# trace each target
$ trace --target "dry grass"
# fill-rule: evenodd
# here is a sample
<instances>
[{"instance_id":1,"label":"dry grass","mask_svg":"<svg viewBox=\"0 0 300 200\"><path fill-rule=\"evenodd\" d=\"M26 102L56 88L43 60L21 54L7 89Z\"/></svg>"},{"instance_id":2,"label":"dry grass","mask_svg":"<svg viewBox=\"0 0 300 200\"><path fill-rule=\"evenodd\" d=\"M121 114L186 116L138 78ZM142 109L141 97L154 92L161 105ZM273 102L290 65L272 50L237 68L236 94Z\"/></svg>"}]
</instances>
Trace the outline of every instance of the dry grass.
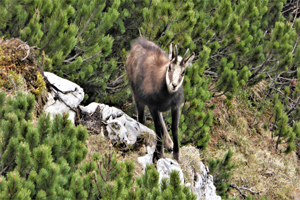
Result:
<instances>
[{"instance_id":1,"label":"dry grass","mask_svg":"<svg viewBox=\"0 0 300 200\"><path fill-rule=\"evenodd\" d=\"M275 149L275 140L271 136L271 132L265 130L261 127L263 123L268 123L271 116L271 111L266 110L258 114L252 111L242 98L236 98L232 101L231 109L227 110L228 106L224 104L223 99L215 99L214 102L217 107L214 112L215 112L216 123L211 130L211 140L208 149L202 153L205 159L211 158L222 158L225 153L230 149L234 152L232 162L237 164L237 168L233 170L233 176L230 182L240 187L247 185L247 188L252 188L256 192L261 192L262 195L271 199L299 199L300 194L299 165L297 155L293 152L287 155ZM237 197L241 198L238 190L232 189L230 193L230 197ZM255 98L259 98L260 93L257 90L254 94ZM259 199L259 195L255 195L256 199ZM249 192L243 191L244 193L249 194Z\"/></svg>"},{"instance_id":2,"label":"dry grass","mask_svg":"<svg viewBox=\"0 0 300 200\"><path fill-rule=\"evenodd\" d=\"M200 167L201 167L200 163L202 162L202 157L200 153L200 150L193 146L185 146L180 149L181 156L180 159L180 165L184 175L185 181L185 182L192 183L192 182L194 179L193 175L196 171L196 173L200 173L201 169Z\"/></svg>"},{"instance_id":3,"label":"dry grass","mask_svg":"<svg viewBox=\"0 0 300 200\"><path fill-rule=\"evenodd\" d=\"M90 159L92 155L94 152L98 152L102 154L109 151L109 144L108 140L99 134L100 135L90 134L86 142L86 145L88 149L88 153L85 159ZM137 151L128 151L125 153L121 151L120 150L119 152L117 148L113 148L115 152L117 152L117 158L119 162L122 162L128 159L134 162L135 168L134 172L134 177L140 176L143 172L142 164L138 163L137 158L142 155L145 154L144 149L145 148L142 148Z\"/></svg>"}]
</instances>

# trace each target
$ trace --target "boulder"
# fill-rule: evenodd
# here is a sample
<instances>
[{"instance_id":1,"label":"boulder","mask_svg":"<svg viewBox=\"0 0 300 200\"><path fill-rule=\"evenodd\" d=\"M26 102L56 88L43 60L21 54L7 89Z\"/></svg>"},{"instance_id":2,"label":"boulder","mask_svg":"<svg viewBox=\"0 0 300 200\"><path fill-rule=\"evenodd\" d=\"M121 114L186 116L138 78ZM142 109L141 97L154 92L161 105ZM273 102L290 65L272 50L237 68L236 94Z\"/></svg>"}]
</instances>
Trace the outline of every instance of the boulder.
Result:
<instances>
[{"instance_id":1,"label":"boulder","mask_svg":"<svg viewBox=\"0 0 300 200\"><path fill-rule=\"evenodd\" d=\"M52 119L55 115L64 113L69 112L69 118L74 124L75 120L76 110L79 105L84 98L84 92L82 88L78 85L68 80L61 78L54 74L49 72L44 72L44 76L49 82L51 86L50 87L50 93L48 93L48 100L44 107L45 112L50 114L50 118Z\"/></svg>"}]
</instances>

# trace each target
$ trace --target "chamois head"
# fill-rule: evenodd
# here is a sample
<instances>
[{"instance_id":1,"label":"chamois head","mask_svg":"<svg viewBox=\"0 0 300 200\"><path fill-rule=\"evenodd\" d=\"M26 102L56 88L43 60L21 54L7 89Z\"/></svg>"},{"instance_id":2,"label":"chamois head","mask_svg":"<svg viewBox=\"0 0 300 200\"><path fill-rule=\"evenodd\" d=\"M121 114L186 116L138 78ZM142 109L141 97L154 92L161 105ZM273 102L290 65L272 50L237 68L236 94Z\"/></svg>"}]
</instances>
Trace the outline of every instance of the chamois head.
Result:
<instances>
[{"instance_id":1,"label":"chamois head","mask_svg":"<svg viewBox=\"0 0 300 200\"><path fill-rule=\"evenodd\" d=\"M177 45L175 45L175 50L174 47L174 43L171 43L170 48L169 57L170 61L166 74L166 82L169 93L173 93L177 91L183 83L186 67L191 66L192 66L192 62L195 56L194 52L190 54L191 55L186 58L186 57L189 51L189 49L187 49L187 50L183 57L179 56L178 57L178 52Z\"/></svg>"}]
</instances>

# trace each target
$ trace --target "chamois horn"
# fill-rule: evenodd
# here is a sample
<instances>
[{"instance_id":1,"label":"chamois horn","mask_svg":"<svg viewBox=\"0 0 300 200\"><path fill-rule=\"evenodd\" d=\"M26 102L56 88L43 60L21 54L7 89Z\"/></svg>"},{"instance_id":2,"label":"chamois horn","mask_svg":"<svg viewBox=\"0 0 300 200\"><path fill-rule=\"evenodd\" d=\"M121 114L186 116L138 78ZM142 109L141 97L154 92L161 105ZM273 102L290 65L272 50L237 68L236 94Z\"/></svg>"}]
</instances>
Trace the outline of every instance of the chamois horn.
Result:
<instances>
[{"instance_id":1,"label":"chamois horn","mask_svg":"<svg viewBox=\"0 0 300 200\"><path fill-rule=\"evenodd\" d=\"M180 63L181 66L184 62L185 58L189 51L189 47L186 52L182 58L182 59Z\"/></svg>"}]
</instances>

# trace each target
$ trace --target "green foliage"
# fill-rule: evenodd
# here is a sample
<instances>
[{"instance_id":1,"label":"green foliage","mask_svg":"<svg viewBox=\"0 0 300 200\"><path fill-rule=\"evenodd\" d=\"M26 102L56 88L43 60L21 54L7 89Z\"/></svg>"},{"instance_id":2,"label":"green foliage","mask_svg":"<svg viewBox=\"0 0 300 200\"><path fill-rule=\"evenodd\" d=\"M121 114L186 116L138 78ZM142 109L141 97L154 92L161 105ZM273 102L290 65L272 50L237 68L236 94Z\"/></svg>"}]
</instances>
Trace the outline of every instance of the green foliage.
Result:
<instances>
[{"instance_id":1,"label":"green foliage","mask_svg":"<svg viewBox=\"0 0 300 200\"><path fill-rule=\"evenodd\" d=\"M230 100L238 88L247 85L254 85L265 77L265 73L269 73L277 71L283 71L292 61L291 52L292 42L295 38L295 31L290 28L291 24L281 22L280 13L282 5L279 0L276 4L266 1L238 1L238 3L231 1L225 0L219 2L215 1L215 5L208 3L198 7L200 11L200 19L194 29L194 43L196 43L208 46L212 50L209 56L209 74L213 74L216 81L215 87L209 89L216 95L218 91L226 95ZM204 47L200 45L196 48L200 50ZM265 34L270 31L270 35ZM275 30L271 32L272 27ZM275 26L273 22L277 22Z\"/></svg>"},{"instance_id":2,"label":"green foliage","mask_svg":"<svg viewBox=\"0 0 300 200\"><path fill-rule=\"evenodd\" d=\"M98 173L94 173L94 177L93 177L95 181L93 185L93 195L97 196L104 199L123 199L121 198L124 194L125 187L130 188L133 184L133 172L134 168L133 163L128 161L124 162L118 162L116 157L116 153L112 151L112 146L110 143L110 148L108 154L106 153L101 156L100 160L96 160L98 169L97 171Z\"/></svg>"},{"instance_id":3,"label":"green foliage","mask_svg":"<svg viewBox=\"0 0 300 200\"><path fill-rule=\"evenodd\" d=\"M107 57L111 52L114 39L106 33L118 22L119 27L124 26L121 20L116 21L120 17L120 10L124 18L126 12L119 9L120 4L120 0L108 1L103 0L75 1L51 1L47 0L31 1L16 1L8 0L0 2L0 7L2 11L0 18L1 23L0 30L0 36L20 38L31 46L35 46L41 49L37 51L40 61L42 57L43 50L46 56L44 69L55 73L76 82L82 86L87 94L93 100L98 100L103 95L99 95L93 91L102 91L106 89L106 84L116 67Z\"/></svg>"},{"instance_id":4,"label":"green foliage","mask_svg":"<svg viewBox=\"0 0 300 200\"><path fill-rule=\"evenodd\" d=\"M209 128L212 124L213 115L211 111L209 110L205 112L205 102L211 98L211 94L208 90L209 84L210 79L207 79L201 76L203 73L205 67L207 66L208 56L211 50L208 48L204 47L203 51L199 54L199 58L197 62L191 67L187 69L184 81L184 102L181 113L182 112L180 120L180 131L179 138L181 138L181 143L184 144L190 143L194 143L198 148L205 149L210 138L209 133L208 135Z\"/></svg>"},{"instance_id":5,"label":"green foliage","mask_svg":"<svg viewBox=\"0 0 300 200\"><path fill-rule=\"evenodd\" d=\"M190 1L183 2L179 1L163 1L155 0L157 1L148 2L149 5L146 5L143 9L142 13L143 19L143 23L141 27L141 31L142 35L148 39L153 41L157 41L160 45L166 49L168 48L169 44L173 41L184 47L189 47L194 51L195 47L192 42L191 33L197 20L197 15L194 9L194 3Z\"/></svg>"},{"instance_id":6,"label":"green foliage","mask_svg":"<svg viewBox=\"0 0 300 200\"><path fill-rule=\"evenodd\" d=\"M87 130L81 126L74 127L68 119L68 115L61 116L59 115L51 122L49 116L43 114L39 117L36 125L32 125L34 102L34 96L20 92L14 97L7 97L5 101L5 93L1 91L0 100L1 107L0 110L1 115L0 122L1 126L0 131L0 165L1 175L0 179L2 191L0 195L5 199L9 195L14 199L62 199L71 197L69 188L71 183L69 177L73 174L76 169L76 165L84 159L87 153L84 143L87 138Z\"/></svg>"},{"instance_id":7,"label":"green foliage","mask_svg":"<svg viewBox=\"0 0 300 200\"><path fill-rule=\"evenodd\" d=\"M231 159L233 155L233 151L229 150L228 151L224 156L222 160L218 159L215 160L212 158L209 159L209 166L210 174L212 174L214 178L214 185L216 186L217 194L221 196L223 198L228 198L228 193L227 193L230 189L230 180L232 175L232 171L236 166L236 165L231 163Z\"/></svg>"},{"instance_id":8,"label":"green foliage","mask_svg":"<svg viewBox=\"0 0 300 200\"><path fill-rule=\"evenodd\" d=\"M159 182L159 174L153 165L146 167L144 174L139 177L137 177L135 183L133 180L133 172L134 166L131 161L119 162L116 157L116 153L112 151L112 146L110 145L110 150L106 153L102 155L98 153L94 153L90 161L83 162L79 169L83 178L80 183L87 193L87 199L150 199L196 199L195 195L191 193L190 189L182 185L180 179L178 172L173 171L170 175L170 180L163 179L160 185ZM77 182L79 182L79 178L77 178ZM75 198L79 196L72 196Z\"/></svg>"},{"instance_id":9,"label":"green foliage","mask_svg":"<svg viewBox=\"0 0 300 200\"><path fill-rule=\"evenodd\" d=\"M159 175L157 171L155 169L153 165L146 167L144 175L137 179L137 184L136 193L138 192L140 195L140 199L154 200L155 199L196 199L196 196L191 193L190 189L185 186L181 185L181 181L178 172L174 171L173 170L170 174L170 178L169 180L165 179L162 180L160 186L158 182L159 180Z\"/></svg>"},{"instance_id":10,"label":"green foliage","mask_svg":"<svg viewBox=\"0 0 300 200\"><path fill-rule=\"evenodd\" d=\"M274 109L275 107L274 114L274 123L276 127L275 131L274 132L274 136L277 137L276 145L276 149L278 149L278 145L282 143L284 141L286 142L286 146L285 153L289 153L295 150L296 146L294 141L297 135L299 138L300 132L300 126L299 122L294 123L293 127L290 127L288 123L288 117L286 113L285 111L284 113L284 108L283 104L279 101L278 96L279 95L275 95L274 98Z\"/></svg>"}]
</instances>

